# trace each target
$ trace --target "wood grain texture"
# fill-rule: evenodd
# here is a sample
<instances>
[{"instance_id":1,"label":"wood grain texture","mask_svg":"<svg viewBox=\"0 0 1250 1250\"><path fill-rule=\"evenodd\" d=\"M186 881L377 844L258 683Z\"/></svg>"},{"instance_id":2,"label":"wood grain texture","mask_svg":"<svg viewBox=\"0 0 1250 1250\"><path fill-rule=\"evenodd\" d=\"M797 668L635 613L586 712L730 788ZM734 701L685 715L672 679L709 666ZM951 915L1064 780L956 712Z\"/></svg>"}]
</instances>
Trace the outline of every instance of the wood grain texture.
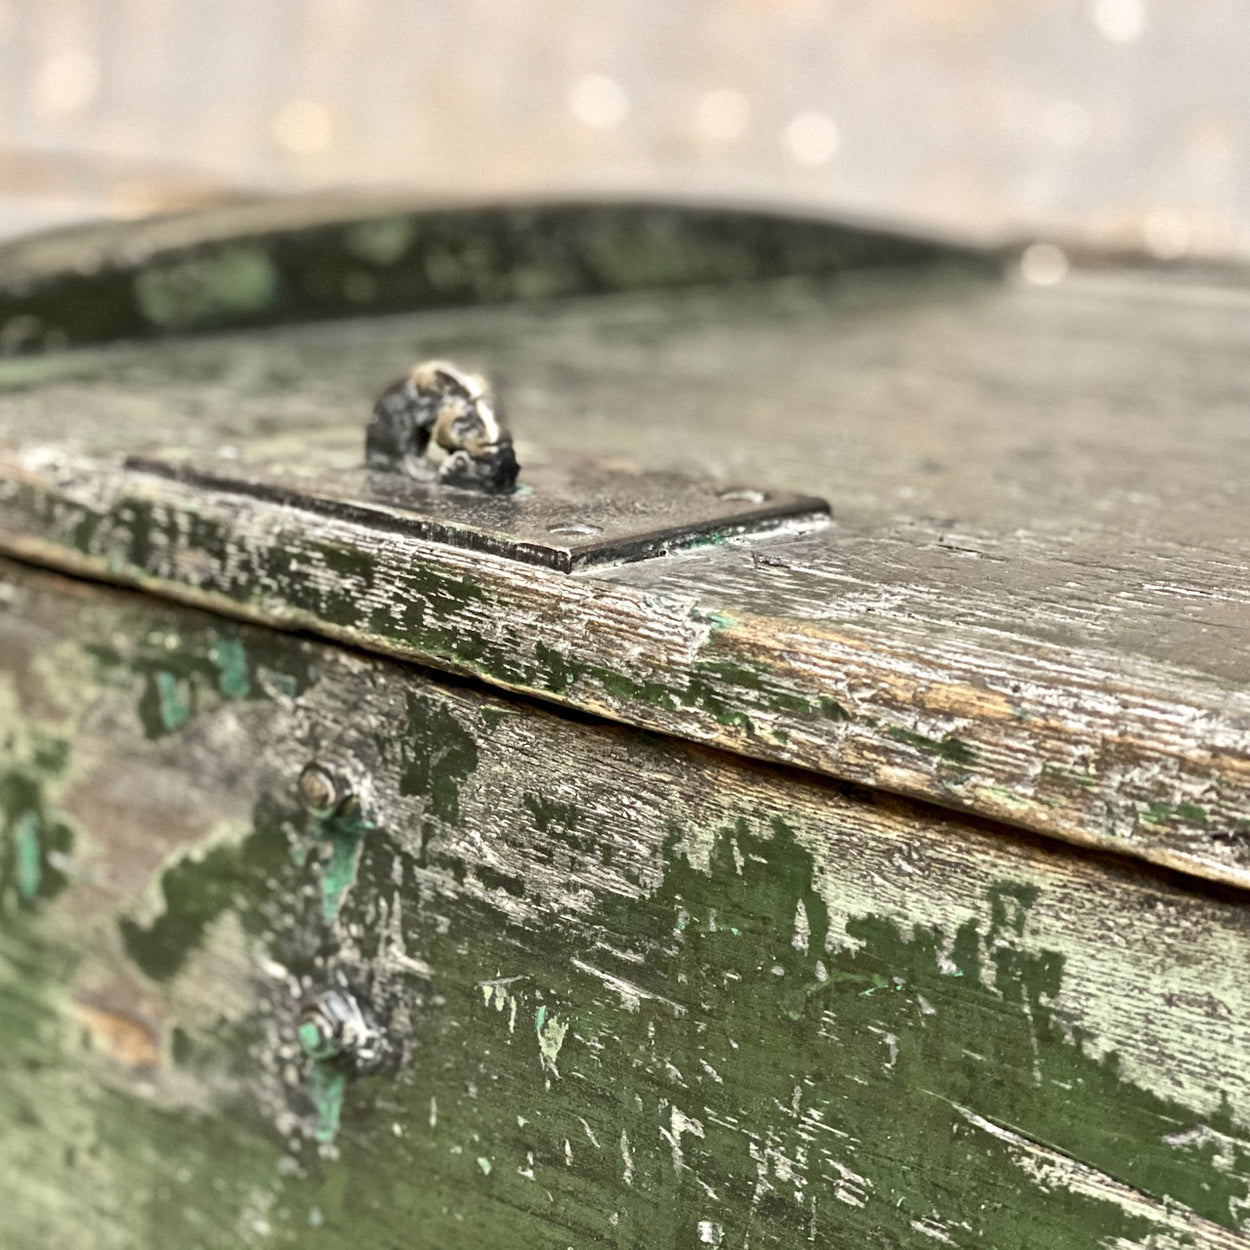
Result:
<instances>
[{"instance_id":1,"label":"wood grain texture","mask_svg":"<svg viewBox=\"0 0 1250 1250\"><path fill-rule=\"evenodd\" d=\"M437 681L410 667L6 565L0 578L0 1181L7 1246L158 1247L414 1245L654 1248L658 1245L1069 1248L1241 1247L1250 1244L1250 1014L1246 1000L1247 909L1235 894L1038 841L1013 841L977 822ZM294 1039L299 1001L325 983L347 985L368 1002L390 1041L386 1068L334 1092ZM350 784L362 807L359 824L311 819L296 800L295 778L310 759Z\"/></svg>"},{"instance_id":2,"label":"wood grain texture","mask_svg":"<svg viewBox=\"0 0 1250 1250\"><path fill-rule=\"evenodd\" d=\"M1249 299L1235 287L1200 288L1135 274L1083 276L1045 291L913 271L840 280L463 311L10 362L1 369L0 443L7 447L0 510L4 547L25 556L467 673L614 718L953 806L1062 838L1109 847L1238 885L1249 881L1250 719L1246 526ZM246 473L358 464L360 428L375 390L415 355L450 356L495 373L510 400L522 463L583 457L826 495L836 524L818 535L715 547L570 578L232 495L189 488L122 467L124 453L177 455Z\"/></svg>"}]
</instances>

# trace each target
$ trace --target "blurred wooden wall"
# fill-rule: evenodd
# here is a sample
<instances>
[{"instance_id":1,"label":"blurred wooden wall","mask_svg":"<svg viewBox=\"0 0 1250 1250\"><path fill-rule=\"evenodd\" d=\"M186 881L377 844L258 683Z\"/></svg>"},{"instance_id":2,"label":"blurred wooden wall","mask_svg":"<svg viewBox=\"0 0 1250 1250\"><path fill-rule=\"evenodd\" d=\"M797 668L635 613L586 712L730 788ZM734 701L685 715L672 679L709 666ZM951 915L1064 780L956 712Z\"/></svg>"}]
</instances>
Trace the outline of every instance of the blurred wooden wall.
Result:
<instances>
[{"instance_id":1,"label":"blurred wooden wall","mask_svg":"<svg viewBox=\"0 0 1250 1250\"><path fill-rule=\"evenodd\" d=\"M991 240L1027 235L1170 257L1250 254L1250 0L425 0L0 0L0 234L96 216L139 214L245 192L363 185L410 188L434 198L579 193L642 194L799 205Z\"/></svg>"}]
</instances>

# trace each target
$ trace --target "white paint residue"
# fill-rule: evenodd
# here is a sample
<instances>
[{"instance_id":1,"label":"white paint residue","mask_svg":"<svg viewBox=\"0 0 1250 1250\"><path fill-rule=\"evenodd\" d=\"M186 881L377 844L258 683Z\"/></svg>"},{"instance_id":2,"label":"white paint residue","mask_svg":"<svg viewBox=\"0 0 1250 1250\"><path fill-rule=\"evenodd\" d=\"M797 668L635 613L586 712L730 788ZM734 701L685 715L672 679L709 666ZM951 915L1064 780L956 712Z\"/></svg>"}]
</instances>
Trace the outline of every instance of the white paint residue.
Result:
<instances>
[{"instance_id":1,"label":"white paint residue","mask_svg":"<svg viewBox=\"0 0 1250 1250\"><path fill-rule=\"evenodd\" d=\"M674 1105L670 1112L670 1128L660 1130L660 1134L670 1145L674 1170L679 1172L685 1168L682 1140L683 1135L689 1134L700 1139L704 1139L704 1128L699 1120L688 1116Z\"/></svg>"},{"instance_id":2,"label":"white paint residue","mask_svg":"<svg viewBox=\"0 0 1250 1250\"><path fill-rule=\"evenodd\" d=\"M810 939L810 924L804 903L800 899L796 905L794 923L795 929L792 939L792 946L796 949L806 953L809 949Z\"/></svg>"},{"instance_id":3,"label":"white paint residue","mask_svg":"<svg viewBox=\"0 0 1250 1250\"><path fill-rule=\"evenodd\" d=\"M596 1149L601 1149L600 1143L588 1123L584 1118L579 1117L580 1122L588 1139Z\"/></svg>"},{"instance_id":4,"label":"white paint residue","mask_svg":"<svg viewBox=\"0 0 1250 1250\"><path fill-rule=\"evenodd\" d=\"M870 1181L836 1159L828 1158L827 1162L832 1166L838 1177L834 1192L835 1199L847 1205L862 1209L866 1204L867 1192L872 1186Z\"/></svg>"},{"instance_id":5,"label":"white paint residue","mask_svg":"<svg viewBox=\"0 0 1250 1250\"><path fill-rule=\"evenodd\" d=\"M1150 1233L1144 1243L1118 1239L1111 1245L1113 1250L1175 1250L1194 1244L1224 1245L1229 1237L1227 1229L1178 1205L1149 1196L1086 1164L991 1121L956 1103L950 1103L952 1107L970 1124L1011 1147L1011 1160L1027 1175L1044 1188L1116 1204L1130 1216L1163 1226L1162 1230Z\"/></svg>"},{"instance_id":6,"label":"white paint residue","mask_svg":"<svg viewBox=\"0 0 1250 1250\"><path fill-rule=\"evenodd\" d=\"M1162 1142L1175 1148L1196 1147L1208 1153L1213 1167L1227 1174L1232 1174L1237 1166L1238 1158L1243 1148L1238 1140L1205 1124L1197 1124L1189 1128L1161 1137Z\"/></svg>"},{"instance_id":7,"label":"white paint residue","mask_svg":"<svg viewBox=\"0 0 1250 1250\"><path fill-rule=\"evenodd\" d=\"M723 1229L720 1224L710 1220L701 1220L698 1224L699 1239L702 1244L720 1246L723 1241Z\"/></svg>"},{"instance_id":8,"label":"white paint residue","mask_svg":"<svg viewBox=\"0 0 1250 1250\"><path fill-rule=\"evenodd\" d=\"M682 1005L645 989L633 983L597 968L579 959L574 958L569 962L581 971L599 980L619 996L622 1006L632 1012L636 1012L642 1000L657 1002L667 1007L677 1016L686 1015L686 1008Z\"/></svg>"},{"instance_id":9,"label":"white paint residue","mask_svg":"<svg viewBox=\"0 0 1250 1250\"><path fill-rule=\"evenodd\" d=\"M548 1014L545 1005L539 1007L536 1013L536 1029L540 1052L540 1063L553 1075L558 1077L557 1060L569 1028L569 1022Z\"/></svg>"},{"instance_id":10,"label":"white paint residue","mask_svg":"<svg viewBox=\"0 0 1250 1250\"><path fill-rule=\"evenodd\" d=\"M485 1005L493 1008L500 1013L507 1012L509 1033L514 1033L517 1019L519 1000L509 987L524 978L520 976L515 976L477 983L482 991Z\"/></svg>"},{"instance_id":11,"label":"white paint residue","mask_svg":"<svg viewBox=\"0 0 1250 1250\"><path fill-rule=\"evenodd\" d=\"M436 1098L433 1095L430 1100L429 1123L431 1129L437 1128L438 1111Z\"/></svg>"},{"instance_id":12,"label":"white paint residue","mask_svg":"<svg viewBox=\"0 0 1250 1250\"><path fill-rule=\"evenodd\" d=\"M402 932L402 906L400 893L395 891L384 928L386 936L387 955L395 965L426 980L433 980L433 970L424 960L412 955L407 951Z\"/></svg>"},{"instance_id":13,"label":"white paint residue","mask_svg":"<svg viewBox=\"0 0 1250 1250\"><path fill-rule=\"evenodd\" d=\"M748 1145L750 1156L756 1165L757 1179L752 1195L751 1203L753 1207L757 1207L765 1195L773 1191L773 1187L769 1178L768 1152L752 1140Z\"/></svg>"},{"instance_id":14,"label":"white paint residue","mask_svg":"<svg viewBox=\"0 0 1250 1250\"><path fill-rule=\"evenodd\" d=\"M619 1144L624 1167L622 1179L626 1185L632 1186L634 1171L634 1165L626 1131L622 1130Z\"/></svg>"},{"instance_id":15,"label":"white paint residue","mask_svg":"<svg viewBox=\"0 0 1250 1250\"><path fill-rule=\"evenodd\" d=\"M946 1245L953 1245L957 1244L947 1233L944 1227L932 1220L913 1220L910 1225L914 1230L927 1237Z\"/></svg>"}]
</instances>

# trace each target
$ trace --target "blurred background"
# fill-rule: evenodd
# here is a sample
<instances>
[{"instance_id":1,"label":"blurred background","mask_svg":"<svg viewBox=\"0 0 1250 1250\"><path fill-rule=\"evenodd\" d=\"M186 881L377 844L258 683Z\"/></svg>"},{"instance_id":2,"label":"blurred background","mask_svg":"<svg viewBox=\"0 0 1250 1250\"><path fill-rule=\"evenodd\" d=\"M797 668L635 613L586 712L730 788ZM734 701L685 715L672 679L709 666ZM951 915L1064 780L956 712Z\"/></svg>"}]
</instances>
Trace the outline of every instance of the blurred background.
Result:
<instances>
[{"instance_id":1,"label":"blurred background","mask_svg":"<svg viewBox=\"0 0 1250 1250\"><path fill-rule=\"evenodd\" d=\"M1073 248L1134 252L1166 260L1250 255L1250 0L627 0L0 0L0 236L102 217L131 217L252 195L358 186L407 191L430 201L602 195L790 206L992 243L1039 237Z\"/></svg>"}]
</instances>

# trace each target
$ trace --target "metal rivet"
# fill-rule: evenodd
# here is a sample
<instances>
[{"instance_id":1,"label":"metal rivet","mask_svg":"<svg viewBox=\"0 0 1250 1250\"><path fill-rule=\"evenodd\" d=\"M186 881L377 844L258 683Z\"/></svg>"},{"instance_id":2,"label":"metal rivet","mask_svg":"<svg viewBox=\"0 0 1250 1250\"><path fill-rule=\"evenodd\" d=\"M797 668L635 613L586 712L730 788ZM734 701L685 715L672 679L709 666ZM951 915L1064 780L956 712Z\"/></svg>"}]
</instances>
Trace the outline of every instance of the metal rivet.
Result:
<instances>
[{"instance_id":1,"label":"metal rivet","mask_svg":"<svg viewBox=\"0 0 1250 1250\"><path fill-rule=\"evenodd\" d=\"M300 1045L311 1058L321 1061L342 1059L358 1070L366 1071L379 1063L383 1056L382 1038L378 1030L372 1026L358 1000L346 991L331 988L321 991L301 1007L297 1032Z\"/></svg>"},{"instance_id":2,"label":"metal rivet","mask_svg":"<svg viewBox=\"0 0 1250 1250\"><path fill-rule=\"evenodd\" d=\"M731 487L717 492L717 498L723 500L756 503L767 502L768 494L756 489Z\"/></svg>"},{"instance_id":3,"label":"metal rivet","mask_svg":"<svg viewBox=\"0 0 1250 1250\"><path fill-rule=\"evenodd\" d=\"M344 786L327 770L318 764L309 762L302 771L298 783L299 795L306 808L313 814L322 817L332 815L350 795L350 791Z\"/></svg>"},{"instance_id":4,"label":"metal rivet","mask_svg":"<svg viewBox=\"0 0 1250 1250\"><path fill-rule=\"evenodd\" d=\"M582 536L591 536L602 532L602 527L587 523L575 523L562 525L550 526L547 532L553 534L562 534Z\"/></svg>"}]
</instances>

